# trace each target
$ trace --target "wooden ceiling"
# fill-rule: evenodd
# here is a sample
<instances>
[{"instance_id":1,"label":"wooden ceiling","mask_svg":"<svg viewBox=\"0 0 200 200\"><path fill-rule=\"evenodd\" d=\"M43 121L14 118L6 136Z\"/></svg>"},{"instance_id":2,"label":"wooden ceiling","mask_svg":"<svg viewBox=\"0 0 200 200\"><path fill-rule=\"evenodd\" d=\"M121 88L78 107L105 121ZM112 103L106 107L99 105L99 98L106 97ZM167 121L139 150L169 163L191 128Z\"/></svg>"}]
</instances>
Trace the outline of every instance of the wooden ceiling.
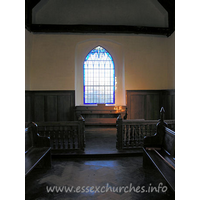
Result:
<instances>
[{"instance_id":1,"label":"wooden ceiling","mask_svg":"<svg viewBox=\"0 0 200 200\"><path fill-rule=\"evenodd\" d=\"M25 27L28 31L32 32L49 33L56 32L77 33L107 33L128 34L147 34L160 35L164 35L168 37L175 31L175 0L157 0L163 8L167 11L168 15L168 26L166 27L144 26L132 25L122 25L124 24L117 25L107 24L103 25L81 24L57 24L53 23L43 24L44 23L39 24L33 23L33 10L36 5L42 1L40 0L25 0Z\"/></svg>"}]
</instances>

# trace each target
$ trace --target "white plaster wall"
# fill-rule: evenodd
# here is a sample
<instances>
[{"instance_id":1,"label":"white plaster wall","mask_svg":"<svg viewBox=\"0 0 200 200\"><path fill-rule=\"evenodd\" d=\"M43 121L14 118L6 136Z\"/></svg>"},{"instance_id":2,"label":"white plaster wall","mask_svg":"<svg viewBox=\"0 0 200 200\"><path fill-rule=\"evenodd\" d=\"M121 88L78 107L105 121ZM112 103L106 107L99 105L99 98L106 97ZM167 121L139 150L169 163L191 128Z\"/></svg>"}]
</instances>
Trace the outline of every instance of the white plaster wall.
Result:
<instances>
[{"instance_id":1,"label":"white plaster wall","mask_svg":"<svg viewBox=\"0 0 200 200\"><path fill-rule=\"evenodd\" d=\"M75 71L76 65L80 65L82 68L82 61L89 51L95 47L100 42L104 47L108 49L111 54L114 58L116 66L122 66L122 56L123 58L123 62L125 78L125 90L134 90L175 89L175 81L174 83L175 75L174 71L175 69L174 40L175 34L174 34L168 38L163 36L143 35L137 35L131 34L129 35L111 34L33 34L32 33L31 40L32 47L30 51L31 59L26 64L26 69L30 69L30 79L26 72L26 78L30 80L29 87L30 90L75 90ZM117 84L122 84L119 80ZM77 56L82 55L77 58Z\"/></svg>"},{"instance_id":2,"label":"white plaster wall","mask_svg":"<svg viewBox=\"0 0 200 200\"><path fill-rule=\"evenodd\" d=\"M33 52L32 51L32 34L25 29L25 90L29 90L30 88L30 75L31 61L31 57Z\"/></svg>"}]
</instances>

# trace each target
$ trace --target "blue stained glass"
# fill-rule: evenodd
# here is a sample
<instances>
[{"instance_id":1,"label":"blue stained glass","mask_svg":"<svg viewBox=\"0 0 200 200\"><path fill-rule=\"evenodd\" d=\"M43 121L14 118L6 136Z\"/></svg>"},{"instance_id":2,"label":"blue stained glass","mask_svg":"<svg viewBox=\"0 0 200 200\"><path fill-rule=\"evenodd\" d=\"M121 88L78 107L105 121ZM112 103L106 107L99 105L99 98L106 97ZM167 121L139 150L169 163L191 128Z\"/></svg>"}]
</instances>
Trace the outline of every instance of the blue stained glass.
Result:
<instances>
[{"instance_id":1,"label":"blue stained glass","mask_svg":"<svg viewBox=\"0 0 200 200\"><path fill-rule=\"evenodd\" d=\"M115 102L115 68L113 59L111 55L105 49L100 46L95 47L97 48L92 49L86 57L84 63L83 67L84 75L83 74L84 82L84 104L114 104Z\"/></svg>"}]
</instances>

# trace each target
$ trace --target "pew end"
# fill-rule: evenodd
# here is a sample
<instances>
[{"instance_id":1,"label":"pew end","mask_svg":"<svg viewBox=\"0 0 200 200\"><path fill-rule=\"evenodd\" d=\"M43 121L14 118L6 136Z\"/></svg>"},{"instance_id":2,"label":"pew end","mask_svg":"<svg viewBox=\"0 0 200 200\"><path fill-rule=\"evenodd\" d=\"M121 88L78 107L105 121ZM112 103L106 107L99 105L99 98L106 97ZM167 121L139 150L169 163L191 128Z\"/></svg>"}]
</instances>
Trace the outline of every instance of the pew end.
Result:
<instances>
[{"instance_id":1,"label":"pew end","mask_svg":"<svg viewBox=\"0 0 200 200\"><path fill-rule=\"evenodd\" d=\"M171 189L175 192L175 132L167 127L167 125L164 121L164 113L162 108L161 111L161 119L157 125L157 131L155 135L148 137L144 137L143 154L143 167L145 168L149 168L153 167L157 168L157 169L163 177Z\"/></svg>"}]
</instances>

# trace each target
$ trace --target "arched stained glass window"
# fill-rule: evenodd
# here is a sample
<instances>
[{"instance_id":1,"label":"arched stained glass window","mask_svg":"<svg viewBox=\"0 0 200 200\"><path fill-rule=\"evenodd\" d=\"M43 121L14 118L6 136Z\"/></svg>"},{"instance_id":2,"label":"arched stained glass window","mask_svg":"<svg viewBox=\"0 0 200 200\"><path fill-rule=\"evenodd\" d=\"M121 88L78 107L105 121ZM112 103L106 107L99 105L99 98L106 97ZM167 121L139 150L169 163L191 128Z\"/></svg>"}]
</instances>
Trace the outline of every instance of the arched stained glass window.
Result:
<instances>
[{"instance_id":1,"label":"arched stained glass window","mask_svg":"<svg viewBox=\"0 0 200 200\"><path fill-rule=\"evenodd\" d=\"M86 56L83 67L84 75L83 80L84 84L84 104L114 104L115 102L115 69L114 62L112 57L105 49L100 46L97 46L97 47L90 51L90 53Z\"/></svg>"}]
</instances>

